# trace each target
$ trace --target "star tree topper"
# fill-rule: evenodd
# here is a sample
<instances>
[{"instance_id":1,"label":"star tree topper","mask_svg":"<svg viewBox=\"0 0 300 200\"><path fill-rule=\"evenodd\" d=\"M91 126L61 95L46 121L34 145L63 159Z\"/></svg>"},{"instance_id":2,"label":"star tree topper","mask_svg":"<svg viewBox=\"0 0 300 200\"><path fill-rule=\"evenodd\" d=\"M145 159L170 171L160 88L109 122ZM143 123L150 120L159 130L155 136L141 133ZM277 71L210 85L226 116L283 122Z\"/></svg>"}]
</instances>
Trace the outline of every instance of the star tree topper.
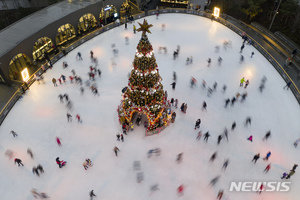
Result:
<instances>
[{"instance_id":1,"label":"star tree topper","mask_svg":"<svg viewBox=\"0 0 300 200\"><path fill-rule=\"evenodd\" d=\"M146 35L146 32L150 33L152 32L148 29L154 25L150 24L150 26L145 19L144 20L143 24L142 24L138 22L138 23L140 26L140 28L136 30L139 32L142 31L144 35L145 33Z\"/></svg>"}]
</instances>

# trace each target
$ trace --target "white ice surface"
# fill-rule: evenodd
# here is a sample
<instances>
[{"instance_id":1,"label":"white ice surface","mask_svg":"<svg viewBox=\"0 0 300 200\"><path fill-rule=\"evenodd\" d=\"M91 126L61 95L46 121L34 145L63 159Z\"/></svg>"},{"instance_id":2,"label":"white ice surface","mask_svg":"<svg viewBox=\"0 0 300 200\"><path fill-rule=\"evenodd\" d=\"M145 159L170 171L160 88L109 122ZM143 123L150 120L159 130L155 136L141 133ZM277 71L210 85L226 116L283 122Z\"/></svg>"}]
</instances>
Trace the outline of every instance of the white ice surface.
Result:
<instances>
[{"instance_id":1,"label":"white ice surface","mask_svg":"<svg viewBox=\"0 0 300 200\"><path fill-rule=\"evenodd\" d=\"M272 66L254 47L246 45L243 54L245 58L245 64L239 64L241 37L217 22L202 17L180 14L165 14L159 16L158 21L154 15L146 18L153 26L148 37L153 46L164 89L168 91L168 98L178 98L180 104L185 101L188 105L186 115L174 108L177 114L176 122L157 135L145 138L144 128L135 126L135 130L127 135L124 143L116 141L116 133L121 131L116 111L121 99L121 89L128 84L128 77L141 33L133 34L132 24L128 24L128 30L124 30L124 26L112 29L83 44L56 63L53 68L45 73L45 84L34 83L28 92L15 105L0 128L0 200L27 200L34 199L30 191L34 187L40 192L46 192L53 200L81 200L88 199L89 191L93 189L98 199L109 200L145 200L149 199L162 200L184 199L189 200L215 200L219 190L223 189L229 200L298 200L300 195L299 186L300 182L298 170L291 179L291 190L287 192L264 192L260 195L254 192L229 192L230 181L283 181L279 178L283 172L288 172L295 163L300 163L299 149L294 148L293 143L299 137L300 123L300 115L299 106L290 90L283 90L284 81ZM53 77L57 78L62 74L69 76L73 68L86 82L90 64L90 51L92 49L102 71L102 78L96 77L100 97L93 95L86 86L84 96L80 96L79 85L71 84L69 80L55 88L51 81ZM70 113L74 116L72 124L67 122L65 105L59 102L58 95L68 93L74 107ZM245 102L236 102L235 106L224 109L224 99L233 97L238 92L247 92L248 96ZM204 133L209 130L211 136L207 143L195 140L198 131L194 130L195 120L202 119L201 129ZM234 132L229 131L229 142L224 140L217 146L217 135L222 134L225 127L230 128L233 120L238 124ZM215 81L219 84L217 90L210 98L201 86L203 78L211 88ZM136 180L136 172L133 168L133 161L140 161L144 179L140 184ZM25 167L14 165L13 159L9 160L3 153L8 149L12 150L15 157L22 159ZM146 155L148 150L156 147L162 148L161 156L148 159ZM262 158L270 150L272 154L268 162L259 159L256 164L251 163L253 156L259 152ZM32 167L38 164L43 164L45 173L38 177L32 174ZM115 58L116 66L111 65L113 42L119 51L119 56ZM258 89L263 74L268 78L265 90L261 94ZM86 171L81 164L89 157L95 165ZM175 92L171 88L173 70L177 72L178 79ZM69 162L60 170L54 160L58 157ZM251 81L247 89L239 87L239 82L242 77ZM183 196L178 197L176 190L181 183L186 186ZM232 40L232 48L224 50L222 46L224 40ZM212 189L208 184L217 175L221 176L219 181ZM180 47L179 59L173 60L172 55L178 44ZM271 139L263 143L262 138L268 130L272 131ZM175 163L176 155L184 151L182 164ZM252 125L245 128L244 123L247 116L252 116ZM189 87L191 76L197 79L197 85L193 89ZM150 195L150 185L159 184L159 190ZM167 46L168 54L158 53L158 46ZM211 164L208 159L216 150L218 154L216 160ZM226 171L221 171L223 163L229 157L230 162ZM187 56L193 56L193 64L185 65ZM273 165L267 174L262 172L269 162ZM81 115L83 123L79 125L75 119L77 113ZM207 103L207 112L202 112L201 107L204 99ZM62 137L62 148L56 144L55 137ZM27 148L31 148L34 154L33 160L26 153ZM77 52L82 52L83 62L75 59ZM115 156L113 151L114 145L120 149L119 156ZM14 139L10 133L13 129L20 135ZM223 59L222 67L218 66L217 60L220 55ZM62 68L62 61L67 61L69 65L67 69ZM220 91L225 83L228 89L225 94ZM211 68L206 66L209 56L212 60ZM215 52L215 45L221 46L220 53ZM253 134L253 143L245 139ZM129 45L125 44L125 36L129 37ZM161 26L165 22L166 30L162 31ZM254 58L250 58L251 51L255 52Z\"/></svg>"}]
</instances>

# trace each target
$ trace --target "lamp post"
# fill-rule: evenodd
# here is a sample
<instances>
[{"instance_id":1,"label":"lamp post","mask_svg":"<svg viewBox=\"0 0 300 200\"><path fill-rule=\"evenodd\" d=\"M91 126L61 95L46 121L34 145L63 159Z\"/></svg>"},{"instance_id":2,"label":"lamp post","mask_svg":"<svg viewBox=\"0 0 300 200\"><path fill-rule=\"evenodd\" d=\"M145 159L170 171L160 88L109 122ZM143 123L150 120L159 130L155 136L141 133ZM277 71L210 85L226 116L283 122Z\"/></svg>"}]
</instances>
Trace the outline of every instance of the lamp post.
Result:
<instances>
[{"instance_id":1,"label":"lamp post","mask_svg":"<svg viewBox=\"0 0 300 200\"><path fill-rule=\"evenodd\" d=\"M269 31L270 30L272 26L278 11L282 0L280 0L278 4L277 9L275 10L273 18L269 27Z\"/></svg>"},{"instance_id":2,"label":"lamp post","mask_svg":"<svg viewBox=\"0 0 300 200\"><path fill-rule=\"evenodd\" d=\"M105 26L107 24L106 13L104 6L104 4L105 0L102 0L102 4L104 16L104 21L105 19L104 23L105 21Z\"/></svg>"}]
</instances>

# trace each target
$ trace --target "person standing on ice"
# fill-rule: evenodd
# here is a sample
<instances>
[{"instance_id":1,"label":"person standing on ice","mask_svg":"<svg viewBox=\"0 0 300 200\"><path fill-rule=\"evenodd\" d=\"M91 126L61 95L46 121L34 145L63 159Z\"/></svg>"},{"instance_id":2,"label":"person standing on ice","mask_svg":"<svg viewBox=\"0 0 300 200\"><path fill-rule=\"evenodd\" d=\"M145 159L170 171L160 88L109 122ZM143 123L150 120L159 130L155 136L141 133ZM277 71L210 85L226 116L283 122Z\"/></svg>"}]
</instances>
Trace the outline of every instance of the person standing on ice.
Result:
<instances>
[{"instance_id":1,"label":"person standing on ice","mask_svg":"<svg viewBox=\"0 0 300 200\"><path fill-rule=\"evenodd\" d=\"M208 62L207 68L208 67L210 67L211 63L211 58L208 58L207 62Z\"/></svg>"},{"instance_id":2,"label":"person standing on ice","mask_svg":"<svg viewBox=\"0 0 300 200\"><path fill-rule=\"evenodd\" d=\"M29 154L32 159L34 158L32 150L29 148L27 150L27 154Z\"/></svg>"},{"instance_id":3,"label":"person standing on ice","mask_svg":"<svg viewBox=\"0 0 300 200\"><path fill-rule=\"evenodd\" d=\"M175 99L175 108L179 107L178 106L178 99Z\"/></svg>"},{"instance_id":4,"label":"person standing on ice","mask_svg":"<svg viewBox=\"0 0 300 200\"><path fill-rule=\"evenodd\" d=\"M82 123L82 122L81 118L79 114L77 114L76 117L78 121L78 123Z\"/></svg>"},{"instance_id":5,"label":"person standing on ice","mask_svg":"<svg viewBox=\"0 0 300 200\"><path fill-rule=\"evenodd\" d=\"M186 115L187 108L187 104L185 102L184 107L184 111L183 111Z\"/></svg>"},{"instance_id":6,"label":"person standing on ice","mask_svg":"<svg viewBox=\"0 0 300 200\"><path fill-rule=\"evenodd\" d=\"M121 150L117 149L119 148L115 146L114 149L115 155L118 156L117 154L119 153L117 152Z\"/></svg>"},{"instance_id":7,"label":"person standing on ice","mask_svg":"<svg viewBox=\"0 0 300 200\"><path fill-rule=\"evenodd\" d=\"M136 33L136 27L137 26L133 25L133 31L135 35Z\"/></svg>"},{"instance_id":8,"label":"person standing on ice","mask_svg":"<svg viewBox=\"0 0 300 200\"><path fill-rule=\"evenodd\" d=\"M243 77L240 81L240 85L242 88L244 81L245 83L245 78Z\"/></svg>"},{"instance_id":9,"label":"person standing on ice","mask_svg":"<svg viewBox=\"0 0 300 200\"><path fill-rule=\"evenodd\" d=\"M255 164L260 157L260 154L259 153L257 154L253 157L252 162L254 161Z\"/></svg>"},{"instance_id":10,"label":"person standing on ice","mask_svg":"<svg viewBox=\"0 0 300 200\"><path fill-rule=\"evenodd\" d=\"M207 131L204 135L204 141L207 142L209 137L210 137L209 131Z\"/></svg>"},{"instance_id":11,"label":"person standing on ice","mask_svg":"<svg viewBox=\"0 0 300 200\"><path fill-rule=\"evenodd\" d=\"M222 135L220 135L218 136L218 140L217 144L219 145L222 139Z\"/></svg>"},{"instance_id":12,"label":"person standing on ice","mask_svg":"<svg viewBox=\"0 0 300 200\"><path fill-rule=\"evenodd\" d=\"M203 110L207 111L206 107L207 109L207 104L204 100L202 107L201 111L202 110L203 112Z\"/></svg>"},{"instance_id":13,"label":"person standing on ice","mask_svg":"<svg viewBox=\"0 0 300 200\"><path fill-rule=\"evenodd\" d=\"M245 126L247 126L249 123L251 126L251 117L247 117L245 122Z\"/></svg>"},{"instance_id":14,"label":"person standing on ice","mask_svg":"<svg viewBox=\"0 0 300 200\"><path fill-rule=\"evenodd\" d=\"M253 57L254 53L253 51L251 54L251 59Z\"/></svg>"},{"instance_id":15,"label":"person standing on ice","mask_svg":"<svg viewBox=\"0 0 300 200\"><path fill-rule=\"evenodd\" d=\"M268 164L264 171L266 173L270 170L271 166L271 164Z\"/></svg>"},{"instance_id":16,"label":"person standing on ice","mask_svg":"<svg viewBox=\"0 0 300 200\"><path fill-rule=\"evenodd\" d=\"M219 66L221 66L222 62L223 59L219 56L218 61Z\"/></svg>"},{"instance_id":17,"label":"person standing on ice","mask_svg":"<svg viewBox=\"0 0 300 200\"><path fill-rule=\"evenodd\" d=\"M116 136L117 137L117 141L120 141L120 136L119 131Z\"/></svg>"},{"instance_id":18,"label":"person standing on ice","mask_svg":"<svg viewBox=\"0 0 300 200\"><path fill-rule=\"evenodd\" d=\"M225 138L226 136L227 142L229 141L228 138L228 131L226 127L225 126L224 133Z\"/></svg>"},{"instance_id":19,"label":"person standing on ice","mask_svg":"<svg viewBox=\"0 0 300 200\"><path fill-rule=\"evenodd\" d=\"M194 84L195 86L196 80L194 77L191 77L191 88L193 88Z\"/></svg>"},{"instance_id":20,"label":"person standing on ice","mask_svg":"<svg viewBox=\"0 0 300 200\"><path fill-rule=\"evenodd\" d=\"M294 142L294 147L296 148L300 140L300 138L298 139Z\"/></svg>"},{"instance_id":21,"label":"person standing on ice","mask_svg":"<svg viewBox=\"0 0 300 200\"><path fill-rule=\"evenodd\" d=\"M199 140L200 140L202 135L202 131L200 130L197 135L196 139Z\"/></svg>"},{"instance_id":22,"label":"person standing on ice","mask_svg":"<svg viewBox=\"0 0 300 200\"><path fill-rule=\"evenodd\" d=\"M177 78L176 72L174 70L173 72L173 81L176 82Z\"/></svg>"},{"instance_id":23,"label":"person standing on ice","mask_svg":"<svg viewBox=\"0 0 300 200\"><path fill-rule=\"evenodd\" d=\"M188 65L190 63L189 58L188 56L186 60L186 65Z\"/></svg>"},{"instance_id":24,"label":"person standing on ice","mask_svg":"<svg viewBox=\"0 0 300 200\"><path fill-rule=\"evenodd\" d=\"M289 89L292 83L293 82L289 81L286 86L283 87L283 89L287 88L287 91Z\"/></svg>"},{"instance_id":25,"label":"person standing on ice","mask_svg":"<svg viewBox=\"0 0 300 200\"><path fill-rule=\"evenodd\" d=\"M221 200L223 196L224 192L225 191L221 190L218 192L217 199L220 200Z\"/></svg>"},{"instance_id":26,"label":"person standing on ice","mask_svg":"<svg viewBox=\"0 0 300 200\"><path fill-rule=\"evenodd\" d=\"M271 131L268 131L264 137L263 136L263 141L268 139L270 137L271 133Z\"/></svg>"},{"instance_id":27,"label":"person standing on ice","mask_svg":"<svg viewBox=\"0 0 300 200\"><path fill-rule=\"evenodd\" d=\"M170 85L172 85L172 89L175 90L176 84L176 82L174 82Z\"/></svg>"},{"instance_id":28,"label":"person standing on ice","mask_svg":"<svg viewBox=\"0 0 300 200\"><path fill-rule=\"evenodd\" d=\"M229 98L225 100L225 106L224 106L226 109L230 101L230 99Z\"/></svg>"},{"instance_id":29,"label":"person standing on ice","mask_svg":"<svg viewBox=\"0 0 300 200\"><path fill-rule=\"evenodd\" d=\"M243 50L245 46L244 47L244 42L243 45L242 45L239 53L242 53Z\"/></svg>"},{"instance_id":30,"label":"person standing on ice","mask_svg":"<svg viewBox=\"0 0 300 200\"><path fill-rule=\"evenodd\" d=\"M236 126L236 122L234 121L232 125L231 130L232 132L234 130Z\"/></svg>"},{"instance_id":31,"label":"person standing on ice","mask_svg":"<svg viewBox=\"0 0 300 200\"><path fill-rule=\"evenodd\" d=\"M94 56L94 54L92 50L91 49L90 54L91 60L95 59L94 58L93 54Z\"/></svg>"},{"instance_id":32,"label":"person standing on ice","mask_svg":"<svg viewBox=\"0 0 300 200\"><path fill-rule=\"evenodd\" d=\"M233 106L236 100L236 98L234 96L231 100L231 106Z\"/></svg>"},{"instance_id":33,"label":"person standing on ice","mask_svg":"<svg viewBox=\"0 0 300 200\"><path fill-rule=\"evenodd\" d=\"M182 162L183 152L181 154L180 152L177 156L176 161L177 163L181 163Z\"/></svg>"},{"instance_id":34,"label":"person standing on ice","mask_svg":"<svg viewBox=\"0 0 300 200\"><path fill-rule=\"evenodd\" d=\"M19 135L14 131L12 130L10 133L14 136L12 137L17 137Z\"/></svg>"},{"instance_id":35,"label":"person standing on ice","mask_svg":"<svg viewBox=\"0 0 300 200\"><path fill-rule=\"evenodd\" d=\"M174 98L171 98L170 102L171 106L174 106Z\"/></svg>"},{"instance_id":36,"label":"person standing on ice","mask_svg":"<svg viewBox=\"0 0 300 200\"><path fill-rule=\"evenodd\" d=\"M94 195L96 198L96 196L93 191L92 189L89 194L90 198L90 200L93 200Z\"/></svg>"},{"instance_id":37,"label":"person standing on ice","mask_svg":"<svg viewBox=\"0 0 300 200\"><path fill-rule=\"evenodd\" d=\"M253 142L253 136L251 134L250 137L249 137L246 139L252 142Z\"/></svg>"},{"instance_id":38,"label":"person standing on ice","mask_svg":"<svg viewBox=\"0 0 300 200\"><path fill-rule=\"evenodd\" d=\"M286 178L286 177L288 174L284 172L281 178L282 179Z\"/></svg>"},{"instance_id":39,"label":"person standing on ice","mask_svg":"<svg viewBox=\"0 0 300 200\"><path fill-rule=\"evenodd\" d=\"M120 136L122 142L124 142L124 138L123 134L121 134L121 138Z\"/></svg>"},{"instance_id":40,"label":"person standing on ice","mask_svg":"<svg viewBox=\"0 0 300 200\"><path fill-rule=\"evenodd\" d=\"M210 161L211 162L213 162L215 159L217 155L217 152L213 152L215 153L211 156Z\"/></svg>"},{"instance_id":41,"label":"person standing on ice","mask_svg":"<svg viewBox=\"0 0 300 200\"><path fill-rule=\"evenodd\" d=\"M76 58L78 58L78 60L83 60L80 52L78 52Z\"/></svg>"},{"instance_id":42,"label":"person standing on ice","mask_svg":"<svg viewBox=\"0 0 300 200\"><path fill-rule=\"evenodd\" d=\"M264 189L264 187L263 182L260 186L258 191L256 192L259 192L260 195L261 193Z\"/></svg>"},{"instance_id":43,"label":"person standing on ice","mask_svg":"<svg viewBox=\"0 0 300 200\"><path fill-rule=\"evenodd\" d=\"M229 163L229 159L226 159L224 163L223 162L222 170L224 170L225 171Z\"/></svg>"},{"instance_id":44,"label":"person standing on ice","mask_svg":"<svg viewBox=\"0 0 300 200\"><path fill-rule=\"evenodd\" d=\"M61 147L61 138L57 137L56 136L56 141L59 147L60 145Z\"/></svg>"},{"instance_id":45,"label":"person standing on ice","mask_svg":"<svg viewBox=\"0 0 300 200\"><path fill-rule=\"evenodd\" d=\"M14 163L16 164L17 163L19 167L20 165L24 166L21 159L15 158Z\"/></svg>"},{"instance_id":46,"label":"person standing on ice","mask_svg":"<svg viewBox=\"0 0 300 200\"><path fill-rule=\"evenodd\" d=\"M289 171L291 172L287 175L286 179L289 179L291 176L295 174L295 171L291 170Z\"/></svg>"},{"instance_id":47,"label":"person standing on ice","mask_svg":"<svg viewBox=\"0 0 300 200\"><path fill-rule=\"evenodd\" d=\"M228 87L224 84L222 88L222 92L225 93L227 88Z\"/></svg>"},{"instance_id":48,"label":"person standing on ice","mask_svg":"<svg viewBox=\"0 0 300 200\"><path fill-rule=\"evenodd\" d=\"M245 83L245 88L244 86L245 90L249 84L249 80L248 79Z\"/></svg>"},{"instance_id":49,"label":"person standing on ice","mask_svg":"<svg viewBox=\"0 0 300 200\"><path fill-rule=\"evenodd\" d=\"M213 188L214 186L218 181L220 177L221 176L218 176L214 178L210 181L210 184Z\"/></svg>"},{"instance_id":50,"label":"person standing on ice","mask_svg":"<svg viewBox=\"0 0 300 200\"><path fill-rule=\"evenodd\" d=\"M206 81L202 79L202 88L205 89L206 89Z\"/></svg>"},{"instance_id":51,"label":"person standing on ice","mask_svg":"<svg viewBox=\"0 0 300 200\"><path fill-rule=\"evenodd\" d=\"M54 87L57 86L56 79L54 78L53 77L52 81L54 85Z\"/></svg>"},{"instance_id":52,"label":"person standing on ice","mask_svg":"<svg viewBox=\"0 0 300 200\"><path fill-rule=\"evenodd\" d=\"M298 166L298 164L294 164L293 168L292 169L294 172Z\"/></svg>"},{"instance_id":53,"label":"person standing on ice","mask_svg":"<svg viewBox=\"0 0 300 200\"><path fill-rule=\"evenodd\" d=\"M213 90L216 91L217 85L218 85L216 81L213 86Z\"/></svg>"},{"instance_id":54,"label":"person standing on ice","mask_svg":"<svg viewBox=\"0 0 300 200\"><path fill-rule=\"evenodd\" d=\"M66 114L68 122L71 121L72 123L72 115L71 115L68 113Z\"/></svg>"},{"instance_id":55,"label":"person standing on ice","mask_svg":"<svg viewBox=\"0 0 300 200\"><path fill-rule=\"evenodd\" d=\"M180 185L177 189L178 196L182 196L184 191L184 185Z\"/></svg>"},{"instance_id":56,"label":"person standing on ice","mask_svg":"<svg viewBox=\"0 0 300 200\"><path fill-rule=\"evenodd\" d=\"M200 128L201 120L202 119L197 119L195 124L195 128L194 128L196 131L196 128Z\"/></svg>"},{"instance_id":57,"label":"person standing on ice","mask_svg":"<svg viewBox=\"0 0 300 200\"><path fill-rule=\"evenodd\" d=\"M58 97L59 98L61 103L63 103L63 95L61 94L59 94Z\"/></svg>"},{"instance_id":58,"label":"person standing on ice","mask_svg":"<svg viewBox=\"0 0 300 200\"><path fill-rule=\"evenodd\" d=\"M266 157L262 159L268 161L269 158L271 154L270 150L266 155Z\"/></svg>"}]
</instances>

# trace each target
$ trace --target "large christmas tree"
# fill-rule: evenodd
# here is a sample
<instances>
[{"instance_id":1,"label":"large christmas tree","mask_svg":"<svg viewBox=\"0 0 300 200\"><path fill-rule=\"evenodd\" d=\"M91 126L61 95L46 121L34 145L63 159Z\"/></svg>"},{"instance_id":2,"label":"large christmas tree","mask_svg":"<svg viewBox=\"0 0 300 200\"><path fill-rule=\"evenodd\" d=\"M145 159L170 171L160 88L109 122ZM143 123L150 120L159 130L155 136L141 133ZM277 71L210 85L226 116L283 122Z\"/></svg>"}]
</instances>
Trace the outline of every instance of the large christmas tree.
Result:
<instances>
[{"instance_id":1,"label":"large christmas tree","mask_svg":"<svg viewBox=\"0 0 300 200\"><path fill-rule=\"evenodd\" d=\"M158 70L155 57L153 52L153 48L148 39L146 32L151 33L149 28L153 26L152 24L148 24L146 20L144 20L143 24L139 23L140 27L137 31L142 32L142 36L138 44L135 56L133 63L133 66L129 80L128 87L123 90L123 98L119 107L118 110L120 122L121 124L126 123L130 123L135 112L142 114L146 114L148 123L147 131L153 131L159 128L167 126L169 124L170 114L170 109L168 109L167 102L163 88L163 86L160 81L162 80L159 74L159 70Z\"/></svg>"}]
</instances>

